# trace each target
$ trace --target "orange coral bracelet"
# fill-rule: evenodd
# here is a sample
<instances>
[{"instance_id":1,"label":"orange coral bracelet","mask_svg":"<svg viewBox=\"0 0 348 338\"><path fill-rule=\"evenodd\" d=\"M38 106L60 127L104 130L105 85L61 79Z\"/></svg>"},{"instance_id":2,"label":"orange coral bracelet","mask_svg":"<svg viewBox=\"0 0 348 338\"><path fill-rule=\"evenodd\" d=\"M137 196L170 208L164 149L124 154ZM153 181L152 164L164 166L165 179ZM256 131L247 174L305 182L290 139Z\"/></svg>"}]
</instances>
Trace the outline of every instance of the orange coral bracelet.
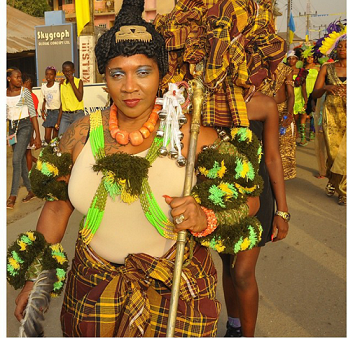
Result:
<instances>
[{"instance_id":1,"label":"orange coral bracelet","mask_svg":"<svg viewBox=\"0 0 348 338\"><path fill-rule=\"evenodd\" d=\"M190 231L193 236L198 237L204 237L212 233L217 227L217 220L214 211L201 206L201 207L205 214L207 219L207 222L208 224L206 229L200 232L196 232Z\"/></svg>"}]
</instances>

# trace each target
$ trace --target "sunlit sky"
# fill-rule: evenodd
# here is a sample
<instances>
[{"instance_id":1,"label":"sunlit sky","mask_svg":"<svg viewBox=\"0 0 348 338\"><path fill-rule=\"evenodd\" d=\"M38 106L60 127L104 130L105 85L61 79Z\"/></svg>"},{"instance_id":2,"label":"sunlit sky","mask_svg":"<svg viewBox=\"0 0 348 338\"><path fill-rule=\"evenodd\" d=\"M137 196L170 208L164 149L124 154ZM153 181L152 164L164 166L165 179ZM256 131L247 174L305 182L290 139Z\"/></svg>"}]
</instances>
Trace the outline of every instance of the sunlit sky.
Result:
<instances>
[{"instance_id":1,"label":"sunlit sky","mask_svg":"<svg viewBox=\"0 0 348 338\"><path fill-rule=\"evenodd\" d=\"M327 25L336 19L346 19L346 11L347 5L346 0L292 0L292 12L295 23L295 34L302 38L304 38L306 34L307 19L303 12L307 12L307 3L310 3L310 13L314 14L317 10L317 16L310 16L311 29L318 31L310 31L310 40L319 38L319 34L318 30L322 28L321 37L323 36L324 25ZM283 15L277 18L277 27L280 32L285 32L287 29L287 8L288 0L277 0L278 6ZM302 16L298 16L300 12Z\"/></svg>"}]
</instances>

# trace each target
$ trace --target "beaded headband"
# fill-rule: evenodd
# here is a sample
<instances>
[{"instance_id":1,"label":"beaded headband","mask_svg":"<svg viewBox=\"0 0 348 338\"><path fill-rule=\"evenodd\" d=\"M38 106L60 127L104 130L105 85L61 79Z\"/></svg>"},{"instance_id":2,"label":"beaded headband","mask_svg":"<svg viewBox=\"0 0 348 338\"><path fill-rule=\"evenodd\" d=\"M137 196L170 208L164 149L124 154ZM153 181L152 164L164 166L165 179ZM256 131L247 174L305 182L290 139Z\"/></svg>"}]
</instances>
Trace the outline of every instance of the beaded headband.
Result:
<instances>
[{"instance_id":1,"label":"beaded headband","mask_svg":"<svg viewBox=\"0 0 348 338\"><path fill-rule=\"evenodd\" d=\"M134 40L145 41L143 42L148 42L152 40L152 35L148 32L146 31L146 27L142 26L135 26L131 25L133 26L124 26L120 27L120 30L115 33L115 35L116 43L120 41Z\"/></svg>"}]
</instances>

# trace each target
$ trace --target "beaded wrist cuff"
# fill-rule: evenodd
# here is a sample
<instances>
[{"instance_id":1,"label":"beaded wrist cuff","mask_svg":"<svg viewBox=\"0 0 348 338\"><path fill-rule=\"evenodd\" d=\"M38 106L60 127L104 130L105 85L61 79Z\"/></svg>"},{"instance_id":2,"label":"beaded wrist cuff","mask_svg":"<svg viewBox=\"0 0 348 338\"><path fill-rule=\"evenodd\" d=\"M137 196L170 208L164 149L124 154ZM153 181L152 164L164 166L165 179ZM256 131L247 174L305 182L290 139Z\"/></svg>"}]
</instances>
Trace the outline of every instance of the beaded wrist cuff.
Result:
<instances>
[{"instance_id":1,"label":"beaded wrist cuff","mask_svg":"<svg viewBox=\"0 0 348 338\"><path fill-rule=\"evenodd\" d=\"M201 207L205 214L207 219L207 222L208 224L206 229L200 232L192 232L191 230L191 234L196 237L204 237L212 233L217 227L217 219L216 219L214 211L201 206Z\"/></svg>"}]
</instances>

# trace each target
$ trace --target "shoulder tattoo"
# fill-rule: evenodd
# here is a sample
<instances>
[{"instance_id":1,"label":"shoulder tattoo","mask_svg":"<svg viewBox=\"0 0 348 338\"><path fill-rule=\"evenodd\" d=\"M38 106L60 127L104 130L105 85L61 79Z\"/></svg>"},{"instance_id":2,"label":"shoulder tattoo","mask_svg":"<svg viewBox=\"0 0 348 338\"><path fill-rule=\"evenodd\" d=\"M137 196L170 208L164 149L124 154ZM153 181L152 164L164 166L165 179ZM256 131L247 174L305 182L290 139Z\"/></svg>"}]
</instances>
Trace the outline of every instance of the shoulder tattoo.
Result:
<instances>
[{"instance_id":1,"label":"shoulder tattoo","mask_svg":"<svg viewBox=\"0 0 348 338\"><path fill-rule=\"evenodd\" d=\"M63 135L63 136L60 143L60 148L62 152L67 152L72 153L72 152L74 148L78 143L83 144L87 141L86 140L89 128L89 117L87 116L73 123L67 130Z\"/></svg>"}]
</instances>

